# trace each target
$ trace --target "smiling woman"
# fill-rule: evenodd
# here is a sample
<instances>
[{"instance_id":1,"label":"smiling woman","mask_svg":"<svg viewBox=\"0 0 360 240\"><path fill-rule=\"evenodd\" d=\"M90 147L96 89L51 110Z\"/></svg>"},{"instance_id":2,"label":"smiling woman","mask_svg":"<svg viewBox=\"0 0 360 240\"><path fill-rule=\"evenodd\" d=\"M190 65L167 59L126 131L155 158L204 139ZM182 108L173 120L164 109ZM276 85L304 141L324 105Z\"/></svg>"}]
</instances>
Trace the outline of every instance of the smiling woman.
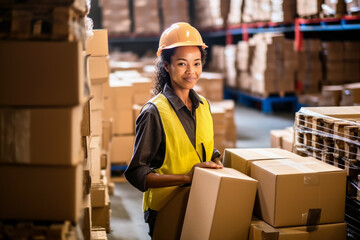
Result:
<instances>
[{"instance_id":1,"label":"smiling woman","mask_svg":"<svg viewBox=\"0 0 360 240\"><path fill-rule=\"evenodd\" d=\"M200 77L205 59L205 46L198 31L187 23L175 23L161 35L157 54L159 57L156 69L156 76L154 90L155 97L145 104L136 122L136 136L133 157L125 173L126 179L135 187L144 192L143 205L145 220L149 225L149 235L152 236L157 214L166 203L168 196L180 186L191 183L195 167L216 168L222 168L222 164L219 159L220 155L219 151L214 148L213 123L208 101L203 97L197 94L193 89Z\"/></svg>"}]
</instances>

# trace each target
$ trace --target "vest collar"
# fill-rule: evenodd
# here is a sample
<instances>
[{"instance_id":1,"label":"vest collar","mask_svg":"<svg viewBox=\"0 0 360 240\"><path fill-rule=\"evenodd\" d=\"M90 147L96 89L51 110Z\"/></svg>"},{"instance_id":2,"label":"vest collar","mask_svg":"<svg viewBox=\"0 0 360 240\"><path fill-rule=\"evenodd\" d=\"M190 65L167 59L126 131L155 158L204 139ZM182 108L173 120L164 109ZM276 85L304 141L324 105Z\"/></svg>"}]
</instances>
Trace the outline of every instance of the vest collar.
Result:
<instances>
[{"instance_id":1,"label":"vest collar","mask_svg":"<svg viewBox=\"0 0 360 240\"><path fill-rule=\"evenodd\" d=\"M178 97L174 91L168 83L166 83L162 92L164 95L169 101L173 108L177 111L178 111L182 108L186 106L185 105L182 100ZM190 96L191 101L192 99L194 109L196 109L198 108L200 103L203 104L203 102L199 95L192 89L191 89L189 94Z\"/></svg>"}]
</instances>

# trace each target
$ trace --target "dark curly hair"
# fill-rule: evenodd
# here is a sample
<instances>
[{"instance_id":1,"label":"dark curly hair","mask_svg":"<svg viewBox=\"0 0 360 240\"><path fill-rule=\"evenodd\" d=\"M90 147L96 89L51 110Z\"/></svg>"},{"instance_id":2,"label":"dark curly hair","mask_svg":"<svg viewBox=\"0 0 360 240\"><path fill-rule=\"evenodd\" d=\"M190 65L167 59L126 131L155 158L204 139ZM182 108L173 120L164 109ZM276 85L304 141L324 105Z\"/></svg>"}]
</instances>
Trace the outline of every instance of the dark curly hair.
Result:
<instances>
[{"instance_id":1,"label":"dark curly hair","mask_svg":"<svg viewBox=\"0 0 360 240\"><path fill-rule=\"evenodd\" d=\"M158 57L155 69L155 79L153 91L153 95L156 95L162 92L165 85L165 83L171 84L170 74L166 71L164 66L165 62L171 64L171 57L174 55L176 48L172 48L170 49L164 49L159 57ZM201 46L198 47L201 53L201 57L202 65L204 65L206 60L206 52Z\"/></svg>"}]
</instances>

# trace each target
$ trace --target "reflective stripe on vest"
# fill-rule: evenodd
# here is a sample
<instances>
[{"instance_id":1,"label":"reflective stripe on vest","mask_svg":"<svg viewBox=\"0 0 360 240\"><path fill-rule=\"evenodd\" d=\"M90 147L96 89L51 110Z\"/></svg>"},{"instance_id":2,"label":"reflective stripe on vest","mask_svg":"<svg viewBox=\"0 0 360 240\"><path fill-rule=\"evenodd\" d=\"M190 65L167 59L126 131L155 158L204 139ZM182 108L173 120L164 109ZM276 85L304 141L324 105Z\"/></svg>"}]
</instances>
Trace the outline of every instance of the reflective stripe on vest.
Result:
<instances>
[{"instance_id":1,"label":"reflective stripe on vest","mask_svg":"<svg viewBox=\"0 0 360 240\"><path fill-rule=\"evenodd\" d=\"M169 101L163 94L159 94L150 101L156 106L160 114L161 119L165 134L165 143L166 145L165 156L163 164L160 168L155 170L159 174L187 174L195 164L205 161L210 161L213 153L214 144L213 139L213 123L212 118L207 100L205 98L201 97L204 104L200 103L198 108L196 110L196 150L187 135L187 134ZM166 187L162 188L150 188L144 193L143 202L143 211L150 209L159 211L166 202L176 187Z\"/></svg>"}]
</instances>

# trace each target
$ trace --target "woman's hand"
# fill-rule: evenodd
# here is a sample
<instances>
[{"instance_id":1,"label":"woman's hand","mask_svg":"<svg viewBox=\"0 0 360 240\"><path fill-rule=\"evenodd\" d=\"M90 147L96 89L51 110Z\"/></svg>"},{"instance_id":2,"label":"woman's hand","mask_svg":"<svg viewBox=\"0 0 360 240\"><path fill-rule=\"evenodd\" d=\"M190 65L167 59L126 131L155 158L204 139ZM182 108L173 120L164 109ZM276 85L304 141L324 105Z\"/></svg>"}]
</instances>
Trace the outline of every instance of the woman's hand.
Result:
<instances>
[{"instance_id":1,"label":"woman's hand","mask_svg":"<svg viewBox=\"0 0 360 240\"><path fill-rule=\"evenodd\" d=\"M214 161L202 162L194 165L189 173L186 174L187 179L187 183L191 183L192 181L193 175L195 168L195 167L208 168L219 169L223 168L223 166L220 160L218 158ZM219 161L216 161L217 160Z\"/></svg>"}]
</instances>

